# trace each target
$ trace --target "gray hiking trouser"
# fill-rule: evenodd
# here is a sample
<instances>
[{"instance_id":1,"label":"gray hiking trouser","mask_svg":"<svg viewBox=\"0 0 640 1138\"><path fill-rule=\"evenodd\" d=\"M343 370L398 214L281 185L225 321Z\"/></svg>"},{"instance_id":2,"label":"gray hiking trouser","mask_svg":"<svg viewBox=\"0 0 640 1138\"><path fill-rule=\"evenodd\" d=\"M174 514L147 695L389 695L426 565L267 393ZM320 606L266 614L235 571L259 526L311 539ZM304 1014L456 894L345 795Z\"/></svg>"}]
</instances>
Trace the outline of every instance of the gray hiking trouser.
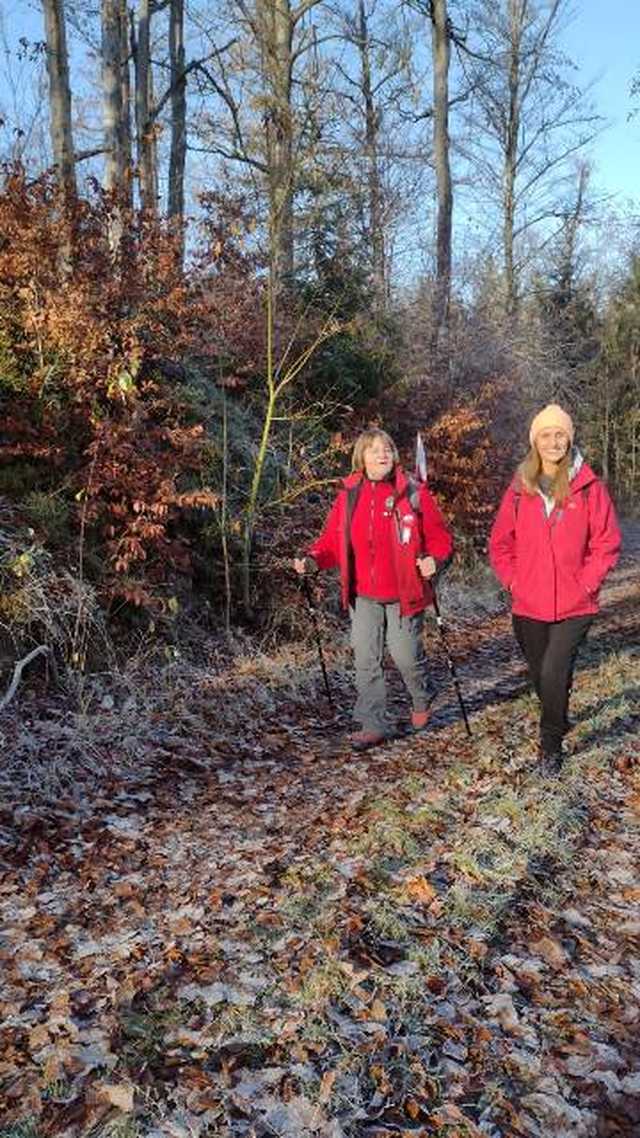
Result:
<instances>
[{"instance_id":1,"label":"gray hiking trouser","mask_svg":"<svg viewBox=\"0 0 640 1138\"><path fill-rule=\"evenodd\" d=\"M427 672L427 662L422 639L424 616L422 612L412 616L401 616L399 602L384 603L358 596L350 610L351 620L351 643L355 658L357 699L353 716L366 731L388 732L389 724L386 718L386 689L383 668L385 642L408 690L415 711L424 711L429 707L435 693Z\"/></svg>"}]
</instances>

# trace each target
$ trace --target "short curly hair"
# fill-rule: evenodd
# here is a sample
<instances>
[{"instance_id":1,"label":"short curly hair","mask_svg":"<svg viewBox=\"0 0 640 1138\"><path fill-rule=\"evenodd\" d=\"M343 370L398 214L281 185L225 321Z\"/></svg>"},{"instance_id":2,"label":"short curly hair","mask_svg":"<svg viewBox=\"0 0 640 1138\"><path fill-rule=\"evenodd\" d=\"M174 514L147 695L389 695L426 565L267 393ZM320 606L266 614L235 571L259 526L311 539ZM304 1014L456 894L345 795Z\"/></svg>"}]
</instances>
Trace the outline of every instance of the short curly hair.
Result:
<instances>
[{"instance_id":1,"label":"short curly hair","mask_svg":"<svg viewBox=\"0 0 640 1138\"><path fill-rule=\"evenodd\" d=\"M352 458L352 470L361 472L365 470L364 457L364 451L379 439L389 446L393 456L394 465L398 463L399 459L398 451L395 443L388 433L379 428L371 428L361 433L354 446Z\"/></svg>"}]
</instances>

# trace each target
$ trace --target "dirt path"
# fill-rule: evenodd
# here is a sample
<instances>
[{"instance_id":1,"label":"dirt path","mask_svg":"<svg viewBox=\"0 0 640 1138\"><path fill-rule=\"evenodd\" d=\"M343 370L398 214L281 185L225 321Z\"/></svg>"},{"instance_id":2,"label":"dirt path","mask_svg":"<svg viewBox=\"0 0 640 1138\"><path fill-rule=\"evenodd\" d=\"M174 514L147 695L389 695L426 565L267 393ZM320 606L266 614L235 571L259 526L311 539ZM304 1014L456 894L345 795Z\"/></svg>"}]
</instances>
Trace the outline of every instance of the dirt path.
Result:
<instances>
[{"instance_id":1,"label":"dirt path","mask_svg":"<svg viewBox=\"0 0 640 1138\"><path fill-rule=\"evenodd\" d=\"M148 760L130 778L107 784L80 816L71 802L58 802L50 820L26 808L19 817L20 841L8 851L1 883L0 1138L273 1136L347 1138L401 1134L611 1138L640 1132L640 921L638 743L640 672L640 528L629 527L624 558L607 588L604 607L577 674L570 759L559 780L542 779L535 764L535 711L504 613L454 625L451 633L475 734L467 741L449 688L443 689L431 733L355 759L344 745L344 720L326 720L322 701L258 709L243 738L211 743L188 728L221 692L203 675L183 719L184 752L163 743L163 778Z\"/></svg>"}]
</instances>

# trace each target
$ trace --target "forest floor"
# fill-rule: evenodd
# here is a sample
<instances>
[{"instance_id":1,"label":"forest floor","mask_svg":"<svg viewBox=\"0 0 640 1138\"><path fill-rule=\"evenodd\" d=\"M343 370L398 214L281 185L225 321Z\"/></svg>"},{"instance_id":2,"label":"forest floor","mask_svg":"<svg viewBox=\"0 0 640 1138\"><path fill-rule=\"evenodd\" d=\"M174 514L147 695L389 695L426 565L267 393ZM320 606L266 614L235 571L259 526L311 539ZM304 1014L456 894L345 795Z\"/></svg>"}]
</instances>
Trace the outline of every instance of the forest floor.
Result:
<instances>
[{"instance_id":1,"label":"forest floor","mask_svg":"<svg viewBox=\"0 0 640 1138\"><path fill-rule=\"evenodd\" d=\"M620 1138L640 1133L640 705L640 526L629 526L624 557L605 590L603 610L581 655L574 688L567 762L558 777L545 777L536 758L536 712L502 605L470 601L451 621L451 635L474 735L467 740L433 631L427 638L443 686L430 732L399 739L376 751L354 756L345 742L346 716L329 714L311 650L170 666L160 684L143 664L102 680L72 709L62 696L35 700L22 691L0 717L2 811L0 815L0 1138L268 1138L381 1138L393 1135L510 1138ZM335 695L347 710L352 700L344 647L335 638L328 655Z\"/></svg>"}]
</instances>

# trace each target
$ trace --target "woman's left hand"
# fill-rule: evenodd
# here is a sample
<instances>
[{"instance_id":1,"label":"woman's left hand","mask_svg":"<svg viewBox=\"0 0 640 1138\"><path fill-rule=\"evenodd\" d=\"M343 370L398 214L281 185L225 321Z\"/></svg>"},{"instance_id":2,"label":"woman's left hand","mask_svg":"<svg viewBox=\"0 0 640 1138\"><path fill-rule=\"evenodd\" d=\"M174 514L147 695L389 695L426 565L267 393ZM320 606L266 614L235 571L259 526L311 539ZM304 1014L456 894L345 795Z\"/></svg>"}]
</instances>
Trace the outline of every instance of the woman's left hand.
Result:
<instances>
[{"instance_id":1,"label":"woman's left hand","mask_svg":"<svg viewBox=\"0 0 640 1138\"><path fill-rule=\"evenodd\" d=\"M431 556L424 556L417 558L416 562L420 573L423 578L428 579L434 576L437 570L435 559Z\"/></svg>"}]
</instances>

